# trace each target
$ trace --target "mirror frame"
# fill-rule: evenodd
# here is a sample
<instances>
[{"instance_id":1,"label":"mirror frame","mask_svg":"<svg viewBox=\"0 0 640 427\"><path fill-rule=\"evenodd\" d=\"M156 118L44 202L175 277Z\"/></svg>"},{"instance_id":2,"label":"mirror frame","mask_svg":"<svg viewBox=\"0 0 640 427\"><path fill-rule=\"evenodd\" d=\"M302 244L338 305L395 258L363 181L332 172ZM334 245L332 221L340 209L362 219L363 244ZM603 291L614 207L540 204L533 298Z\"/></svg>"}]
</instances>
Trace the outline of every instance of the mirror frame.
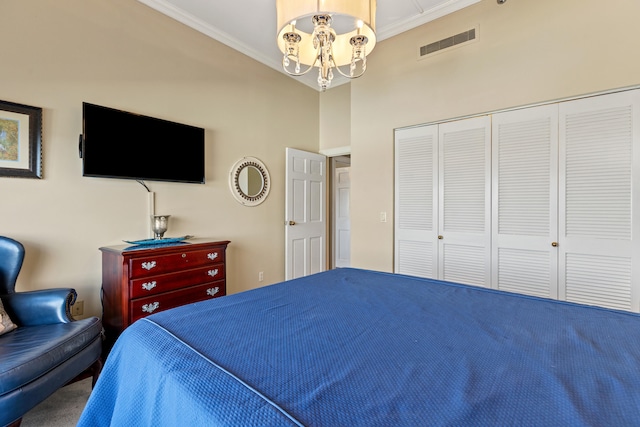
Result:
<instances>
[{"instance_id":1,"label":"mirror frame","mask_svg":"<svg viewBox=\"0 0 640 427\"><path fill-rule=\"evenodd\" d=\"M245 206L256 206L262 203L267 197L269 193L271 185L269 172L264 164L258 159L254 157L243 157L235 163L231 169L229 176L229 186L232 194L238 202ZM239 182L239 177L242 170L249 166L253 166L258 170L262 177L263 184L260 192L253 196L245 194L240 187Z\"/></svg>"}]
</instances>

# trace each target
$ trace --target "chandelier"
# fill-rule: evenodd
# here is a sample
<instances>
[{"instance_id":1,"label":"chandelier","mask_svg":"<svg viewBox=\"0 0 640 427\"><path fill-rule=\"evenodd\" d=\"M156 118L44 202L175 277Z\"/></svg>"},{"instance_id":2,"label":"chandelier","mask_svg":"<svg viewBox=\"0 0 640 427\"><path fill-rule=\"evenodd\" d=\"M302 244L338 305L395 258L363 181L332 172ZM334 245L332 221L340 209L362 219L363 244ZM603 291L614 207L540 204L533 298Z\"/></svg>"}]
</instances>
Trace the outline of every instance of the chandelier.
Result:
<instances>
[{"instance_id":1,"label":"chandelier","mask_svg":"<svg viewBox=\"0 0 640 427\"><path fill-rule=\"evenodd\" d=\"M366 70L366 55L372 51L376 43L375 26L376 0L276 0L278 34L277 38L278 46L283 54L283 70L292 76L301 76L318 67L318 84L323 92L330 86L335 70L344 77L355 78L362 76ZM340 67L347 66L348 70L343 71Z\"/></svg>"}]
</instances>

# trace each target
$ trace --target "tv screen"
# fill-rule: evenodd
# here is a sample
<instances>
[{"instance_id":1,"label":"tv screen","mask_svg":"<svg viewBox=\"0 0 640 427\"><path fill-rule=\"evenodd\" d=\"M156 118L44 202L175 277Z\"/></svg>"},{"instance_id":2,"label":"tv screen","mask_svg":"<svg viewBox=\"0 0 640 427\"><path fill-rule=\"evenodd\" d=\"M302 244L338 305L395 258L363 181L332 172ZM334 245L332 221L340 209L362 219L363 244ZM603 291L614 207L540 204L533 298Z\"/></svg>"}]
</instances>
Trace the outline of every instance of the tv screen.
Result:
<instances>
[{"instance_id":1,"label":"tv screen","mask_svg":"<svg viewBox=\"0 0 640 427\"><path fill-rule=\"evenodd\" d=\"M195 183L204 183L204 129L192 126L141 115L83 102L83 130L80 143L80 154L83 160L83 176L144 180L150 180Z\"/></svg>"}]
</instances>

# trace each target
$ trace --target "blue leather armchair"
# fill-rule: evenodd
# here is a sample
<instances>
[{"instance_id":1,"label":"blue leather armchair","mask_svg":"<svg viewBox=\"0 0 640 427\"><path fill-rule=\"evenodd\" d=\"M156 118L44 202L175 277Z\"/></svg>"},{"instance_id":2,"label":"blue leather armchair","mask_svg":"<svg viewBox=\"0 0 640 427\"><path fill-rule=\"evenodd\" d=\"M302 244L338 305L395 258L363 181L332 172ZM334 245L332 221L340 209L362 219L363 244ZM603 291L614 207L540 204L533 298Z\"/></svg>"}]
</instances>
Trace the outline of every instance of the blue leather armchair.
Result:
<instances>
[{"instance_id":1,"label":"blue leather armchair","mask_svg":"<svg viewBox=\"0 0 640 427\"><path fill-rule=\"evenodd\" d=\"M101 368L102 328L100 320L96 317L75 321L71 315L70 308L77 296L74 289L51 289L28 292L15 292L15 284L23 262L25 252L23 245L12 239L0 235L0 297L8 315L18 327L0 336L0 426L19 426L23 415L56 391L88 369L92 370L94 385Z\"/></svg>"}]
</instances>

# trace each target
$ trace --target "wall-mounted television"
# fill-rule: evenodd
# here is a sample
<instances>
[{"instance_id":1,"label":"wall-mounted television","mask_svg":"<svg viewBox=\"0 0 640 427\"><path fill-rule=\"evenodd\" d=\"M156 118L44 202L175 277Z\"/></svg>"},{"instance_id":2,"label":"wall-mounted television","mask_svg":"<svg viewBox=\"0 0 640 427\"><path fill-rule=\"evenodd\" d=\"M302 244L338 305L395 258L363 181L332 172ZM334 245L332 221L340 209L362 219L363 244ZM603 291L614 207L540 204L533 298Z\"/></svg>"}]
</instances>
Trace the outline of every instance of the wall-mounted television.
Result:
<instances>
[{"instance_id":1,"label":"wall-mounted television","mask_svg":"<svg viewBox=\"0 0 640 427\"><path fill-rule=\"evenodd\" d=\"M165 181L191 183L205 183L204 130L205 129L83 102L83 129L80 138L80 156L83 160L83 176L143 180Z\"/></svg>"}]
</instances>

